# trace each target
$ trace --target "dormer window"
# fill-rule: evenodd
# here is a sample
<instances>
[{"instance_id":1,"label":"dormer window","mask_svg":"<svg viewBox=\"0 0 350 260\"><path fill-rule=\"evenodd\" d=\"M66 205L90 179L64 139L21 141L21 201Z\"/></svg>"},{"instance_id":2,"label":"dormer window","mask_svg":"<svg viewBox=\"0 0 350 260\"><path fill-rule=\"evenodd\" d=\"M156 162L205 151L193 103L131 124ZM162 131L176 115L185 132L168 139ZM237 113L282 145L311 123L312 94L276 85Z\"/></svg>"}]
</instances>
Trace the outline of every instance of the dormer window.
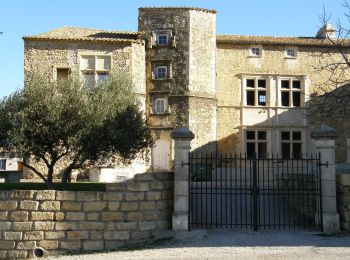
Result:
<instances>
[{"instance_id":1,"label":"dormer window","mask_svg":"<svg viewBox=\"0 0 350 260\"><path fill-rule=\"evenodd\" d=\"M249 50L249 56L252 57L261 57L262 55L262 47L260 46L251 46Z\"/></svg>"},{"instance_id":2,"label":"dormer window","mask_svg":"<svg viewBox=\"0 0 350 260\"><path fill-rule=\"evenodd\" d=\"M285 50L285 54L286 58L296 58L297 56L297 49L295 48L286 48Z\"/></svg>"},{"instance_id":3,"label":"dormer window","mask_svg":"<svg viewBox=\"0 0 350 260\"><path fill-rule=\"evenodd\" d=\"M168 34L158 34L157 37L157 45L167 45L168 43Z\"/></svg>"},{"instance_id":4,"label":"dormer window","mask_svg":"<svg viewBox=\"0 0 350 260\"><path fill-rule=\"evenodd\" d=\"M260 48L255 47L254 46L251 50L253 56L260 56Z\"/></svg>"}]
</instances>

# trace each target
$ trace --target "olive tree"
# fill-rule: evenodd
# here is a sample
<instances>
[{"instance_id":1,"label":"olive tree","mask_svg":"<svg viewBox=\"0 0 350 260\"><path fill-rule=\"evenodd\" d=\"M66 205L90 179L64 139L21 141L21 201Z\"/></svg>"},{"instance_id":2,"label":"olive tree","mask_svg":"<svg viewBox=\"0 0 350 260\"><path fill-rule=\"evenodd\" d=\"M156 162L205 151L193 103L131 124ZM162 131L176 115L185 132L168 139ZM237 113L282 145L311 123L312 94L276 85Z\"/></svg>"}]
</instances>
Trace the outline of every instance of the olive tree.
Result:
<instances>
[{"instance_id":1,"label":"olive tree","mask_svg":"<svg viewBox=\"0 0 350 260\"><path fill-rule=\"evenodd\" d=\"M44 76L37 74L30 74L23 89L15 92L9 96L2 99L0 103L0 145L3 151L20 153L22 157L31 159L24 162L24 166L39 176L50 186L56 173L55 168L59 162L64 161L65 167L62 172L62 182L66 183L72 170L104 163L111 160L119 160L127 164L153 143L152 139L143 114L140 110L136 95L133 90L133 86L129 77L124 73L115 71L110 74L108 78L91 89L87 88L77 76L71 76L67 79L50 82ZM29 161L40 162L46 166L44 171Z\"/></svg>"}]
</instances>

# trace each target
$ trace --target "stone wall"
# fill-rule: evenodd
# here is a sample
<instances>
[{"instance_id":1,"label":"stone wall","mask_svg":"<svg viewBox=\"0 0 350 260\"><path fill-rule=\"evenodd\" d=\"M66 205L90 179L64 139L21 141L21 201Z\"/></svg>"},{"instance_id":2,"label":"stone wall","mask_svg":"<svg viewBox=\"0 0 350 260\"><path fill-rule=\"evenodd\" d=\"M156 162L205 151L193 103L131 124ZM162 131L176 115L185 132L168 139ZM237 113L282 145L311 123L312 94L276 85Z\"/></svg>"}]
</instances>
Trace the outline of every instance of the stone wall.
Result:
<instances>
[{"instance_id":1,"label":"stone wall","mask_svg":"<svg viewBox=\"0 0 350 260\"><path fill-rule=\"evenodd\" d=\"M41 247L46 255L61 254L72 251L110 250L133 244L161 236L167 230L171 227L171 218L173 206L173 173L160 173L158 174L139 174L131 181L123 183L106 184L106 192L88 191L64 191L44 190L40 191L26 190L0 191L0 259L24 258L33 256L33 249Z\"/></svg>"},{"instance_id":2,"label":"stone wall","mask_svg":"<svg viewBox=\"0 0 350 260\"><path fill-rule=\"evenodd\" d=\"M268 130L273 138L268 139L268 152L281 153L280 131L284 130L301 131L303 136L303 152L310 152L309 135L309 123L305 118L303 108L282 108L277 99L278 91L275 84L282 78L296 78L300 79L305 88L305 101L307 102L311 94L322 92L327 84L322 84L330 78L330 72L318 69L320 64L328 64L337 59L338 55L325 46L299 46L297 59L289 59L285 57L285 44L262 44L262 57L258 58L249 56L249 48L255 44L245 43L225 43L218 40L217 45L217 66L216 90L217 96L217 129L218 149L222 152L245 152L245 143L244 132L246 128ZM255 108L248 107L244 105L245 94L242 90L245 77L262 77L266 79L267 85L267 106ZM345 160L343 147L345 143L345 137L339 132L337 155L339 161Z\"/></svg>"},{"instance_id":3,"label":"stone wall","mask_svg":"<svg viewBox=\"0 0 350 260\"><path fill-rule=\"evenodd\" d=\"M147 105L146 109L153 135L168 143L170 157L172 153L173 147L170 137L171 130L180 125L186 125L193 131L196 137L192 145L194 149L205 147L216 140L216 98L215 94L216 88L215 84L216 52L216 16L215 11L192 8L139 8L138 30L146 41L146 71L147 93ZM152 113L152 107L156 98L163 98L167 100L166 113L162 114ZM154 79L154 69L158 66L167 66L170 75L165 79ZM169 34L169 45L156 45L156 35L161 32ZM210 144L210 150L214 150L216 145Z\"/></svg>"},{"instance_id":4,"label":"stone wall","mask_svg":"<svg viewBox=\"0 0 350 260\"><path fill-rule=\"evenodd\" d=\"M348 173L346 174L337 174L337 209L339 214L340 220L340 225L341 229L348 231L350 231L350 174Z\"/></svg>"}]
</instances>

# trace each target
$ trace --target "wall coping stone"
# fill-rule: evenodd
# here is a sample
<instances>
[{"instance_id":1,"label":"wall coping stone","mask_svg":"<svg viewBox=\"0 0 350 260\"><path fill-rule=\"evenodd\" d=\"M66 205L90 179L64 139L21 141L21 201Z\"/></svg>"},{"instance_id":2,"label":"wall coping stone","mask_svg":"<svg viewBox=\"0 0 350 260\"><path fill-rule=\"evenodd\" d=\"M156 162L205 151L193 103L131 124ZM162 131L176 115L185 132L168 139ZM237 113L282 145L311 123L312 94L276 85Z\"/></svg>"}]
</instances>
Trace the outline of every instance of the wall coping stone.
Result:
<instances>
[{"instance_id":1,"label":"wall coping stone","mask_svg":"<svg viewBox=\"0 0 350 260\"><path fill-rule=\"evenodd\" d=\"M190 141L190 140L194 139L195 136L193 132L188 129L187 127L181 126L173 130L173 132L171 134L171 138L177 140L186 140Z\"/></svg>"},{"instance_id":2,"label":"wall coping stone","mask_svg":"<svg viewBox=\"0 0 350 260\"><path fill-rule=\"evenodd\" d=\"M322 125L315 129L314 130L311 134L311 137L315 139L335 139L338 135L335 129L332 128L327 125L323 124L320 124Z\"/></svg>"}]
</instances>

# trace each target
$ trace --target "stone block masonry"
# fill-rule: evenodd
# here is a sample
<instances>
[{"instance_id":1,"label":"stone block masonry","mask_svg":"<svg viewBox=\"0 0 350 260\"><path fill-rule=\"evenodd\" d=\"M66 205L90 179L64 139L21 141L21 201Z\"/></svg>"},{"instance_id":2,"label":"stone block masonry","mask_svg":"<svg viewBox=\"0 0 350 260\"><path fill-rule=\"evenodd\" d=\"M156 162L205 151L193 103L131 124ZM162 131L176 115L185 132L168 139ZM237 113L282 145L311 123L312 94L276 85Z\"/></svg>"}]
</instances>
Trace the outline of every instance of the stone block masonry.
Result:
<instances>
[{"instance_id":1,"label":"stone block masonry","mask_svg":"<svg viewBox=\"0 0 350 260\"><path fill-rule=\"evenodd\" d=\"M349 232L350 230L350 175L349 173L345 173L343 174L338 174L336 179L337 185L337 208L339 213L340 219L340 225L341 229Z\"/></svg>"},{"instance_id":2,"label":"stone block masonry","mask_svg":"<svg viewBox=\"0 0 350 260\"><path fill-rule=\"evenodd\" d=\"M52 190L38 191L22 191L18 190L8 191L0 191L0 259L28 258L33 256L34 249L43 248L45 255L55 255L73 251L110 250L133 244L151 240L164 230L169 230L171 226L171 220L173 209L173 173L156 173L154 174L140 174L130 181L121 183L106 184L106 192L90 191L56 191Z\"/></svg>"}]
</instances>

